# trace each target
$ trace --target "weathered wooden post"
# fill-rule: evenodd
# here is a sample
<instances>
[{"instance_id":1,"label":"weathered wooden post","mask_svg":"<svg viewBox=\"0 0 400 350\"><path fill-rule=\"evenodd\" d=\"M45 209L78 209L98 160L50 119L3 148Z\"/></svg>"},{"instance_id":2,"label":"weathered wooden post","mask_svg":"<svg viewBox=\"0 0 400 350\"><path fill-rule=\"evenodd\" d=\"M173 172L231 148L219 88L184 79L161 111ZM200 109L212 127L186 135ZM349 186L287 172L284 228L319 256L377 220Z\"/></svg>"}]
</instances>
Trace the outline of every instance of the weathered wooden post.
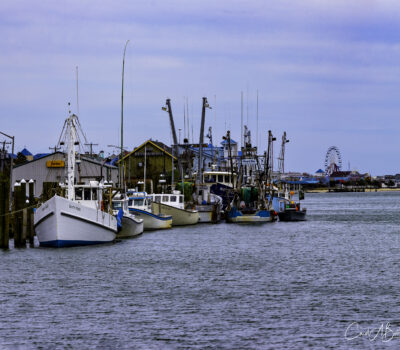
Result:
<instances>
[{"instance_id":1,"label":"weathered wooden post","mask_svg":"<svg viewBox=\"0 0 400 350\"><path fill-rule=\"evenodd\" d=\"M34 197L34 181L32 178L29 182L29 200L28 219L28 237L30 245L33 246L34 242L34 237L33 218L33 213Z\"/></svg>"},{"instance_id":2,"label":"weathered wooden post","mask_svg":"<svg viewBox=\"0 0 400 350\"><path fill-rule=\"evenodd\" d=\"M14 185L13 207L14 214L13 215L13 229L14 243L14 247L16 248L21 246L21 227L19 217L20 202L21 184L17 182Z\"/></svg>"},{"instance_id":3,"label":"weathered wooden post","mask_svg":"<svg viewBox=\"0 0 400 350\"><path fill-rule=\"evenodd\" d=\"M8 246L9 236L9 230L8 226L9 222L8 218L9 214L9 199L8 186L8 182L4 180L0 180L0 248L4 249L8 249L9 245Z\"/></svg>"},{"instance_id":4,"label":"weathered wooden post","mask_svg":"<svg viewBox=\"0 0 400 350\"><path fill-rule=\"evenodd\" d=\"M27 214L26 205L27 207L26 198L26 192L27 186L26 182L23 178L21 181L20 206L20 210L22 211L19 212L20 216L21 224L21 247L26 247L27 229Z\"/></svg>"}]
</instances>

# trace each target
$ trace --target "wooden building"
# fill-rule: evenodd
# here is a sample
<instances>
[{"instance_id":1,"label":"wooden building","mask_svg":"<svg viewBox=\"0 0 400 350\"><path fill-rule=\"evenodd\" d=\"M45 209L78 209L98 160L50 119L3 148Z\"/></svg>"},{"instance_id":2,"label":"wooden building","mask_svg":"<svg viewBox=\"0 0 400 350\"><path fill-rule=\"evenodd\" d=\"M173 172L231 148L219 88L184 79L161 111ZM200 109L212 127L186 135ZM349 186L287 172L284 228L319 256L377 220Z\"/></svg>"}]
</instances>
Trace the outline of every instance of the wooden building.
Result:
<instances>
[{"instance_id":1,"label":"wooden building","mask_svg":"<svg viewBox=\"0 0 400 350\"><path fill-rule=\"evenodd\" d=\"M174 176L175 182L178 178L177 163L177 158L172 155L172 148L159 141L154 141L150 139L146 141L123 158L123 162L125 170L125 181L129 188L133 188L138 187L139 190L143 190L143 181L146 176L146 190L150 193L154 191L161 191L163 186L171 185L172 169L174 169ZM159 180L165 180L165 182L161 181Z\"/></svg>"}]
</instances>

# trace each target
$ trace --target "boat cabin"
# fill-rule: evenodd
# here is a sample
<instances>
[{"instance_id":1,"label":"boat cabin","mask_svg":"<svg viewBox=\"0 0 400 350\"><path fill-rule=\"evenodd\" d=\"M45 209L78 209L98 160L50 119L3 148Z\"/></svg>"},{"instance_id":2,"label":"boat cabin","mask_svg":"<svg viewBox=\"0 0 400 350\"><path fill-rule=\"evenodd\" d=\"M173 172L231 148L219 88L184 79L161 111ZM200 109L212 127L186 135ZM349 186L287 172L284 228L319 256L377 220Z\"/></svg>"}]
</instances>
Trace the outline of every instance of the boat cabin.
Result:
<instances>
[{"instance_id":1,"label":"boat cabin","mask_svg":"<svg viewBox=\"0 0 400 350\"><path fill-rule=\"evenodd\" d=\"M146 192L142 192L128 191L128 196L129 200L128 203L128 207L139 209L147 211L151 211L151 204L152 200L151 196L148 196Z\"/></svg>"},{"instance_id":2,"label":"boat cabin","mask_svg":"<svg viewBox=\"0 0 400 350\"><path fill-rule=\"evenodd\" d=\"M183 194L180 194L180 191L173 191L173 193L171 194L151 194L152 201L156 203L166 204L167 205L182 209L184 209L184 198Z\"/></svg>"},{"instance_id":3,"label":"boat cabin","mask_svg":"<svg viewBox=\"0 0 400 350\"><path fill-rule=\"evenodd\" d=\"M99 209L99 204L101 200L102 196L102 188L100 188L98 181L90 181L88 184L76 185L75 184L73 188L74 192L73 200L81 204L95 209Z\"/></svg>"},{"instance_id":4,"label":"boat cabin","mask_svg":"<svg viewBox=\"0 0 400 350\"><path fill-rule=\"evenodd\" d=\"M236 183L237 175L235 174L231 175L233 174L231 172L219 171L205 171L207 172L203 172L203 183L206 184L212 184L217 183L222 184L228 186L232 186L232 177L233 175L233 179Z\"/></svg>"}]
</instances>

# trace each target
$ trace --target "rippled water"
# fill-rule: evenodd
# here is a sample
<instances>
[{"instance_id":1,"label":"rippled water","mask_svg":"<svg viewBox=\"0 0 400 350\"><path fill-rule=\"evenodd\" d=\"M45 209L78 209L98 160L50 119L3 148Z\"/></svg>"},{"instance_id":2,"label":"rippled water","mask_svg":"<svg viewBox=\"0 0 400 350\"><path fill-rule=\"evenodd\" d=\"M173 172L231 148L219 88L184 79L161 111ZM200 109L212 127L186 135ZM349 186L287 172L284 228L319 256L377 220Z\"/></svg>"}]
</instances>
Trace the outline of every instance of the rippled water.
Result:
<instances>
[{"instance_id":1,"label":"rippled water","mask_svg":"<svg viewBox=\"0 0 400 350\"><path fill-rule=\"evenodd\" d=\"M387 328L400 333L400 192L386 193L335 194L308 194L304 204L308 209L308 221L300 223L276 223L259 226L243 226L231 224L204 225L147 233L136 239L103 246L59 249L37 248L0 252L0 349L200 349L248 349L357 348L400 348L400 337L391 340ZM373 339L382 323L386 330L386 338L379 334ZM370 334L357 336L356 327L363 331L371 330Z\"/></svg>"}]
</instances>

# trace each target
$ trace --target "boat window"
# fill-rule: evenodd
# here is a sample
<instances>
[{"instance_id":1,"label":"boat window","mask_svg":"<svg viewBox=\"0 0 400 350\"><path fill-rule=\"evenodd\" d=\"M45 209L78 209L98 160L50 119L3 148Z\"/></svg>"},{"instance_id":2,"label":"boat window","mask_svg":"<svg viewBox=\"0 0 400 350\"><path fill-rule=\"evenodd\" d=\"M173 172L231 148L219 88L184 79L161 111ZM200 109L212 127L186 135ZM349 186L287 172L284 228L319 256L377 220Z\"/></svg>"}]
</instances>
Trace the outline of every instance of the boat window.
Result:
<instances>
[{"instance_id":1,"label":"boat window","mask_svg":"<svg viewBox=\"0 0 400 350\"><path fill-rule=\"evenodd\" d=\"M142 206L143 205L143 201L145 200L141 199L134 199L134 202L136 206Z\"/></svg>"},{"instance_id":2,"label":"boat window","mask_svg":"<svg viewBox=\"0 0 400 350\"><path fill-rule=\"evenodd\" d=\"M118 201L119 202L112 202L112 209L115 210L120 210L118 209L122 208L122 203Z\"/></svg>"},{"instance_id":3,"label":"boat window","mask_svg":"<svg viewBox=\"0 0 400 350\"><path fill-rule=\"evenodd\" d=\"M179 198L179 202L182 203L183 203L183 196L180 196Z\"/></svg>"},{"instance_id":4,"label":"boat window","mask_svg":"<svg viewBox=\"0 0 400 350\"><path fill-rule=\"evenodd\" d=\"M214 175L209 175L209 182L216 182L216 176Z\"/></svg>"},{"instance_id":5,"label":"boat window","mask_svg":"<svg viewBox=\"0 0 400 350\"><path fill-rule=\"evenodd\" d=\"M83 189L79 187L77 188L75 188L75 200L82 200Z\"/></svg>"},{"instance_id":6,"label":"boat window","mask_svg":"<svg viewBox=\"0 0 400 350\"><path fill-rule=\"evenodd\" d=\"M224 182L227 183L229 182L229 177L230 176L226 175L224 177Z\"/></svg>"},{"instance_id":7,"label":"boat window","mask_svg":"<svg viewBox=\"0 0 400 350\"><path fill-rule=\"evenodd\" d=\"M97 189L93 188L92 191L92 200L97 200Z\"/></svg>"},{"instance_id":8,"label":"boat window","mask_svg":"<svg viewBox=\"0 0 400 350\"><path fill-rule=\"evenodd\" d=\"M128 206L132 206L133 200L131 199L129 199L128 204Z\"/></svg>"},{"instance_id":9,"label":"boat window","mask_svg":"<svg viewBox=\"0 0 400 350\"><path fill-rule=\"evenodd\" d=\"M218 182L223 182L223 175L218 175Z\"/></svg>"},{"instance_id":10,"label":"boat window","mask_svg":"<svg viewBox=\"0 0 400 350\"><path fill-rule=\"evenodd\" d=\"M84 200L90 200L91 198L91 189L89 188L84 188Z\"/></svg>"},{"instance_id":11,"label":"boat window","mask_svg":"<svg viewBox=\"0 0 400 350\"><path fill-rule=\"evenodd\" d=\"M175 196L171 196L170 199L171 202L176 202L177 197Z\"/></svg>"},{"instance_id":12,"label":"boat window","mask_svg":"<svg viewBox=\"0 0 400 350\"><path fill-rule=\"evenodd\" d=\"M161 196L155 196L154 199L156 203L160 203Z\"/></svg>"},{"instance_id":13,"label":"boat window","mask_svg":"<svg viewBox=\"0 0 400 350\"><path fill-rule=\"evenodd\" d=\"M167 196L163 196L162 201L165 202L169 202L169 197Z\"/></svg>"}]
</instances>

